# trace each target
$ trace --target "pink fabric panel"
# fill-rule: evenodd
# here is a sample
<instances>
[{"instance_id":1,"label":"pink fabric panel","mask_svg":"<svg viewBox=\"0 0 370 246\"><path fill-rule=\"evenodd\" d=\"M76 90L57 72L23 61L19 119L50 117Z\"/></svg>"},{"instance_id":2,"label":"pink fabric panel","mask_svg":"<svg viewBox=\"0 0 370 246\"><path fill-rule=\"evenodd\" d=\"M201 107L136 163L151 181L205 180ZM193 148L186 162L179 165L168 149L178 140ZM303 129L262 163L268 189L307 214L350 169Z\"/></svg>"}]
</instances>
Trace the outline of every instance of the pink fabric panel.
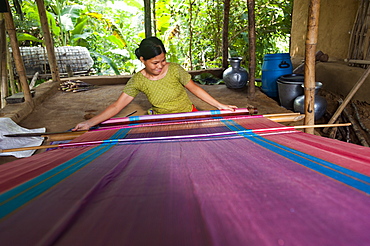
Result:
<instances>
[{"instance_id":1,"label":"pink fabric panel","mask_svg":"<svg viewBox=\"0 0 370 246\"><path fill-rule=\"evenodd\" d=\"M0 223L0 236L5 244L11 242L15 245L160 245L304 245L365 245L370 241L370 197L360 192L277 155L246 139L182 142L117 146L56 186L10 217Z\"/></svg>"},{"instance_id":2,"label":"pink fabric panel","mask_svg":"<svg viewBox=\"0 0 370 246\"><path fill-rule=\"evenodd\" d=\"M72 158L81 154L86 150L93 148L91 147L90 147L76 149L76 148L53 150L35 155L27 158L20 159L16 161L11 162L0 165L0 193L12 188L29 180L39 175L48 171L66 161Z\"/></svg>"},{"instance_id":3,"label":"pink fabric panel","mask_svg":"<svg viewBox=\"0 0 370 246\"><path fill-rule=\"evenodd\" d=\"M300 131L296 131L296 133L285 133L281 132L281 134L265 135L263 137L285 146L289 147L308 154L336 164L364 174L370 176L370 148L341 141L304 133ZM269 120L265 118L258 118L251 120L241 120L236 122L248 129L258 129L262 128L279 127L283 125Z\"/></svg>"}]
</instances>

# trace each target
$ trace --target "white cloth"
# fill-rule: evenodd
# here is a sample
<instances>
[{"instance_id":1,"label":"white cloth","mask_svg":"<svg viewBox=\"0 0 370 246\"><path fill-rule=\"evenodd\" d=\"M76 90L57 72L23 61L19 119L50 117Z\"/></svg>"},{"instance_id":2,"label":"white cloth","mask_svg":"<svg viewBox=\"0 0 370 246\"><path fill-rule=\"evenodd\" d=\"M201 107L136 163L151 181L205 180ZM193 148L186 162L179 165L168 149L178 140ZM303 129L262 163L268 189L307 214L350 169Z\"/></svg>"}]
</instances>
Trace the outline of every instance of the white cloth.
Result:
<instances>
[{"instance_id":1,"label":"white cloth","mask_svg":"<svg viewBox=\"0 0 370 246\"><path fill-rule=\"evenodd\" d=\"M44 133L47 128L28 129L18 126L13 120L9 118L4 117L0 119L0 149L7 149L27 147L34 146L40 146L43 141L43 137L5 137L4 135L10 134L25 133ZM27 151L22 151L10 152L0 153L0 156L7 156L11 155L20 158L31 156L36 150L25 150Z\"/></svg>"}]
</instances>

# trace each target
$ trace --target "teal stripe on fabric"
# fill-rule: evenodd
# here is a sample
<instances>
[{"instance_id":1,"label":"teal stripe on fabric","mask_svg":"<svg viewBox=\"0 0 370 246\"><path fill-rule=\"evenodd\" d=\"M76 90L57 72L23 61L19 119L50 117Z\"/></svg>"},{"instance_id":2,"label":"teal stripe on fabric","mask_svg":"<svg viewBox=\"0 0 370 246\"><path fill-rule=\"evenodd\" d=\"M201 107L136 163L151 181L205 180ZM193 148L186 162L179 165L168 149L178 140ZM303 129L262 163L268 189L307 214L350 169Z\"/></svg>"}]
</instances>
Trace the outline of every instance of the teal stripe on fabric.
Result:
<instances>
[{"instance_id":1,"label":"teal stripe on fabric","mask_svg":"<svg viewBox=\"0 0 370 246\"><path fill-rule=\"evenodd\" d=\"M211 114L214 115L221 114L221 111L219 110L210 110Z\"/></svg>"},{"instance_id":2,"label":"teal stripe on fabric","mask_svg":"<svg viewBox=\"0 0 370 246\"><path fill-rule=\"evenodd\" d=\"M132 129L129 128L125 128L123 129L119 129L108 139L118 139L125 138L130 130Z\"/></svg>"},{"instance_id":3,"label":"teal stripe on fabric","mask_svg":"<svg viewBox=\"0 0 370 246\"><path fill-rule=\"evenodd\" d=\"M109 139L107 140L102 140L102 143L105 144L115 144L119 143L119 139Z\"/></svg>"},{"instance_id":4,"label":"teal stripe on fabric","mask_svg":"<svg viewBox=\"0 0 370 246\"><path fill-rule=\"evenodd\" d=\"M118 142L118 139L123 138L126 136L130 129L120 129L108 139L103 141L103 143L110 143L108 144L100 145L91 149L80 155L48 171L31 180L16 187L0 195L0 219L6 216L49 189L51 187L67 178L71 175L87 165L110 149L114 144Z\"/></svg>"},{"instance_id":5,"label":"teal stripe on fabric","mask_svg":"<svg viewBox=\"0 0 370 246\"><path fill-rule=\"evenodd\" d=\"M0 219L19 208L28 202L40 195L51 187L62 181L80 169L84 167L110 149L114 145L101 145L89 150L82 154L30 180L0 195Z\"/></svg>"},{"instance_id":6,"label":"teal stripe on fabric","mask_svg":"<svg viewBox=\"0 0 370 246\"><path fill-rule=\"evenodd\" d=\"M129 119L129 121L136 121L140 120L140 116L130 116Z\"/></svg>"},{"instance_id":7,"label":"teal stripe on fabric","mask_svg":"<svg viewBox=\"0 0 370 246\"><path fill-rule=\"evenodd\" d=\"M284 157L302 165L334 179L345 184L369 194L370 194L370 177L327 161L321 159L274 142L264 138L254 133L243 133L239 134L250 139L254 142L265 148L270 150ZM236 123L229 121L224 121L225 125L230 129L234 131L239 131L246 128ZM254 138L250 138L251 135Z\"/></svg>"}]
</instances>

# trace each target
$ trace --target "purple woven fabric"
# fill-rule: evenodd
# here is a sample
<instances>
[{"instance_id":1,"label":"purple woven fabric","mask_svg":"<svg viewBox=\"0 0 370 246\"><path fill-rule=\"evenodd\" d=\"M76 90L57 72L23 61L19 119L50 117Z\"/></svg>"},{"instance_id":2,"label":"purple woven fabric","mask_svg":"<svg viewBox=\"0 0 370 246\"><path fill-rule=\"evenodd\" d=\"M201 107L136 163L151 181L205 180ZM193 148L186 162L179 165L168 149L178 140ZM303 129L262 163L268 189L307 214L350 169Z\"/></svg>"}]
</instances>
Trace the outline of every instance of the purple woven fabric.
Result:
<instances>
[{"instance_id":1,"label":"purple woven fabric","mask_svg":"<svg viewBox=\"0 0 370 246\"><path fill-rule=\"evenodd\" d=\"M32 203L0 223L0 237L5 245L205 245L366 245L370 240L370 198L362 193L287 160L283 157L272 155L270 151L243 139L237 139L226 141L207 141L117 146L33 201Z\"/></svg>"},{"instance_id":2,"label":"purple woven fabric","mask_svg":"<svg viewBox=\"0 0 370 246\"><path fill-rule=\"evenodd\" d=\"M60 170L50 169L50 175L29 186L30 189L39 185L41 190L54 177L66 170L76 169L55 184L50 184L47 189L7 215L0 220L0 239L2 245L149 245L159 246L178 245L204 246L209 245L231 246L242 245L367 245L370 241L370 196L364 192L344 183L340 179L312 169L300 162L264 146L251 138L246 138L218 140L156 142L79 148L82 155L75 157L76 149L53 150L15 163L30 163L34 160L41 161L45 155L45 163L54 156L52 163L60 163ZM280 138L275 135L267 137L279 142L291 141L286 145L304 146L304 151L320 156L345 156L356 164L367 163L367 159L359 157L370 152L365 147L350 155L345 149L357 150L347 143L337 143L338 147L334 153L328 148L321 152L321 145L331 145L332 140L319 138L320 143L312 144L317 137L301 133L293 133L290 139L287 134ZM220 125L199 130L187 128L161 133L171 135L216 132L230 129ZM126 137L131 138L162 135L158 129L154 132L143 133L133 131ZM69 162L65 156L70 153L75 154ZM0 171L8 169L11 164L4 164ZM17 165L20 173L23 165ZM27 189L18 196L30 191ZM11 191L20 188L15 186ZM366 189L366 176L364 183Z\"/></svg>"}]
</instances>

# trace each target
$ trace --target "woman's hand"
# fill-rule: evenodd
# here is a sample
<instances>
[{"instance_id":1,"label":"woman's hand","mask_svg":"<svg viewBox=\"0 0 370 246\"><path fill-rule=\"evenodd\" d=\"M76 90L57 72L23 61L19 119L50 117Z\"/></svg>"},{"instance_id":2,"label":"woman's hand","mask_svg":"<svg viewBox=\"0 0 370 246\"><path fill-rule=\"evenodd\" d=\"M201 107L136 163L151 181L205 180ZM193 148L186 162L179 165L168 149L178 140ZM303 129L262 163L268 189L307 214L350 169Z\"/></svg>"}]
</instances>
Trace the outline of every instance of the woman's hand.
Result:
<instances>
[{"instance_id":1,"label":"woman's hand","mask_svg":"<svg viewBox=\"0 0 370 246\"><path fill-rule=\"evenodd\" d=\"M134 98L124 93L122 93L119 98L115 102L110 105L101 113L86 121L80 123L76 125L77 126L71 130L73 131L88 130L92 127L112 117L118 113L131 102Z\"/></svg>"},{"instance_id":2,"label":"woman's hand","mask_svg":"<svg viewBox=\"0 0 370 246\"><path fill-rule=\"evenodd\" d=\"M223 110L221 109L226 110L236 111L234 110L239 107L232 105L230 105L220 104L218 107L218 109Z\"/></svg>"},{"instance_id":3,"label":"woman's hand","mask_svg":"<svg viewBox=\"0 0 370 246\"><path fill-rule=\"evenodd\" d=\"M189 91L202 100L215 107L219 109L223 109L235 111L235 110L237 107L233 105L226 105L219 102L210 95L203 89L197 85L195 83L193 80L190 80L185 86Z\"/></svg>"},{"instance_id":4,"label":"woman's hand","mask_svg":"<svg viewBox=\"0 0 370 246\"><path fill-rule=\"evenodd\" d=\"M85 122L82 122L76 125L75 128L72 129L72 131L77 131L88 130L94 125L90 125L88 121L83 121Z\"/></svg>"}]
</instances>

